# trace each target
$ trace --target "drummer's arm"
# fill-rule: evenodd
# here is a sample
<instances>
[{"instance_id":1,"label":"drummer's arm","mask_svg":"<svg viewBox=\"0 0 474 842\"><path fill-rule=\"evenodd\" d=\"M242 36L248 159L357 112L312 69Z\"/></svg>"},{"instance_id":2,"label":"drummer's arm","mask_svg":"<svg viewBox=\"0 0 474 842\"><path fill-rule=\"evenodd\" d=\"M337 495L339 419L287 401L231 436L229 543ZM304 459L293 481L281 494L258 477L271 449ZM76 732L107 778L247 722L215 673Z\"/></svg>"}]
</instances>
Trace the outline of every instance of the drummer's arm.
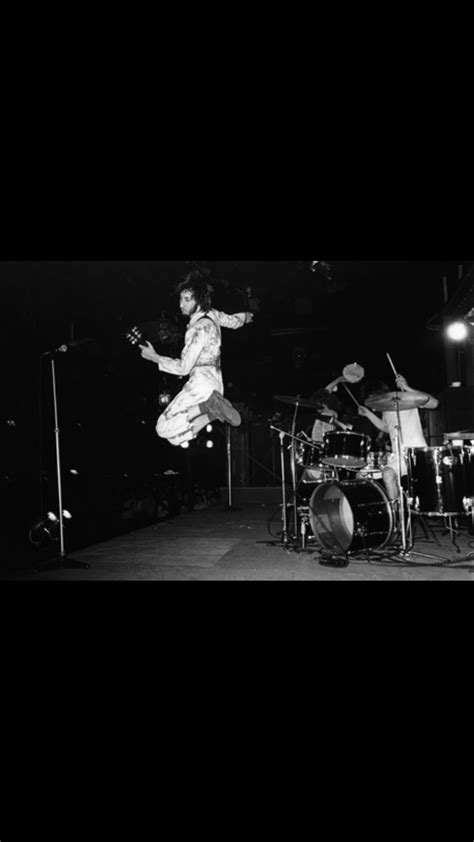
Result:
<instances>
[{"instance_id":1,"label":"drummer's arm","mask_svg":"<svg viewBox=\"0 0 474 842\"><path fill-rule=\"evenodd\" d=\"M418 408L422 409L436 409L439 405L439 400L432 396L428 394L426 394L426 396L427 402L423 404L423 405Z\"/></svg>"},{"instance_id":2,"label":"drummer's arm","mask_svg":"<svg viewBox=\"0 0 474 842\"><path fill-rule=\"evenodd\" d=\"M382 432L388 434L389 430L387 426L384 421L377 416L370 410L364 406L360 406L358 410L359 415L363 416L368 418L374 426Z\"/></svg>"},{"instance_id":3,"label":"drummer's arm","mask_svg":"<svg viewBox=\"0 0 474 842\"><path fill-rule=\"evenodd\" d=\"M326 405L323 405L321 413L327 419L327 423L340 429L345 431L348 430L352 430L352 425L348 425L343 423L338 420L339 416L337 411L330 410Z\"/></svg>"},{"instance_id":4,"label":"drummer's arm","mask_svg":"<svg viewBox=\"0 0 474 842\"><path fill-rule=\"evenodd\" d=\"M422 392L409 386L406 380L401 374L396 377L396 384L398 388L404 391L418 394L419 395L425 395L426 399L426 403L422 404L419 409L436 409L439 405L439 400L427 393Z\"/></svg>"}]
</instances>

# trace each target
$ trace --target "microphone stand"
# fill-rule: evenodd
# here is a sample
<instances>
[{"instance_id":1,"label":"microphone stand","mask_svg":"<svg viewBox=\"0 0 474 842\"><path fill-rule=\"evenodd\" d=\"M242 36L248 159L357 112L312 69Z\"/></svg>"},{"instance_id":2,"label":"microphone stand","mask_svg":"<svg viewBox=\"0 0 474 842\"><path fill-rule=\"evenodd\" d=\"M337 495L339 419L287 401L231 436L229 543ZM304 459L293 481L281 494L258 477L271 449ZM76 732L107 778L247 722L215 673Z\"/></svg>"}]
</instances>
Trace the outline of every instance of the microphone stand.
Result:
<instances>
[{"instance_id":1,"label":"microphone stand","mask_svg":"<svg viewBox=\"0 0 474 842\"><path fill-rule=\"evenodd\" d=\"M292 423L291 434L292 438L291 451L291 463L292 481L293 501L292 499L293 507L294 531L295 538L298 536L298 513L297 506L296 483L296 438L295 434L296 430L296 422L299 406L299 395L296 404Z\"/></svg>"},{"instance_id":2,"label":"microphone stand","mask_svg":"<svg viewBox=\"0 0 474 842\"><path fill-rule=\"evenodd\" d=\"M241 511L241 509L233 506L232 487L232 462L231 439L231 428L229 424L226 424L227 458L227 473L228 495L228 504L223 508L227 511Z\"/></svg>"},{"instance_id":3,"label":"microphone stand","mask_svg":"<svg viewBox=\"0 0 474 842\"><path fill-rule=\"evenodd\" d=\"M281 475L282 497L282 545L287 550L289 546L289 540L287 510L286 481L285 461L284 440L287 437L292 439L292 450L295 454L296 442L306 443L303 439L280 429L270 424L270 429L279 433L280 445ZM295 518L297 519L298 514L296 502L296 486L293 482L293 492L294 496L293 501L295 505ZM297 520L295 522L295 534L294 539L298 540ZM303 545L303 551L306 549Z\"/></svg>"},{"instance_id":4,"label":"microphone stand","mask_svg":"<svg viewBox=\"0 0 474 842\"><path fill-rule=\"evenodd\" d=\"M58 419L58 408L57 399L56 380L54 352L51 352L51 364L54 418L54 424L57 475L59 514L60 542L60 551L59 556L49 560L34 569L35 573L47 570L57 569L61 567L68 568L78 568L87 569L91 566L87 563L68 558L65 551L64 532L64 521L62 497L61 465L60 454L60 433Z\"/></svg>"}]
</instances>

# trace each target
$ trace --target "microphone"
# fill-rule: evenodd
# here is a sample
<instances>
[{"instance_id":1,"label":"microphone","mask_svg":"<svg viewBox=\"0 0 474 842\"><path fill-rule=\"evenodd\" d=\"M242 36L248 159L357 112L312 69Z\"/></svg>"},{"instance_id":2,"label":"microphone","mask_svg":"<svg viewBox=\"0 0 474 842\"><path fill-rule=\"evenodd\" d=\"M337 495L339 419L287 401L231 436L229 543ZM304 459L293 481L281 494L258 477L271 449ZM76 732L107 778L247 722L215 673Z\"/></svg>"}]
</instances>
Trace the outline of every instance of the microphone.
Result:
<instances>
[{"instance_id":1,"label":"microphone","mask_svg":"<svg viewBox=\"0 0 474 842\"><path fill-rule=\"evenodd\" d=\"M51 351L47 351L43 353L43 356L56 353L66 353L70 349L78 347L88 343L94 342L89 337L84 339L76 340L61 344L61 345Z\"/></svg>"},{"instance_id":2,"label":"microphone","mask_svg":"<svg viewBox=\"0 0 474 842\"><path fill-rule=\"evenodd\" d=\"M55 350L59 352L64 353L68 351L69 349L74 348L93 341L91 338L85 338L87 339L82 339L69 342L61 345Z\"/></svg>"}]
</instances>

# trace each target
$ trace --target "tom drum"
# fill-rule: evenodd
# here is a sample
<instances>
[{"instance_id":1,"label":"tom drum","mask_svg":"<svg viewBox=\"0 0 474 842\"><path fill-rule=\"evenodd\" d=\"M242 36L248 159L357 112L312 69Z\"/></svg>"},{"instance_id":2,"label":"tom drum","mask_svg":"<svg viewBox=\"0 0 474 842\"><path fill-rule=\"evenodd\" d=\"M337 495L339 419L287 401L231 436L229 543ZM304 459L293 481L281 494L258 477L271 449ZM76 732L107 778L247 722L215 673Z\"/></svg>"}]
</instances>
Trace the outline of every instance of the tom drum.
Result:
<instances>
[{"instance_id":1,"label":"tom drum","mask_svg":"<svg viewBox=\"0 0 474 842\"><path fill-rule=\"evenodd\" d=\"M470 496L472 457L470 449L466 447L442 447L412 448L408 450L408 460L410 475L410 496L414 510L427 516L450 515L464 514L466 510L466 500Z\"/></svg>"},{"instance_id":2,"label":"tom drum","mask_svg":"<svg viewBox=\"0 0 474 842\"><path fill-rule=\"evenodd\" d=\"M324 437L323 444L322 463L329 465L344 468L350 467L357 468L363 467L367 464L370 439L367 435L347 431L327 433Z\"/></svg>"}]
</instances>

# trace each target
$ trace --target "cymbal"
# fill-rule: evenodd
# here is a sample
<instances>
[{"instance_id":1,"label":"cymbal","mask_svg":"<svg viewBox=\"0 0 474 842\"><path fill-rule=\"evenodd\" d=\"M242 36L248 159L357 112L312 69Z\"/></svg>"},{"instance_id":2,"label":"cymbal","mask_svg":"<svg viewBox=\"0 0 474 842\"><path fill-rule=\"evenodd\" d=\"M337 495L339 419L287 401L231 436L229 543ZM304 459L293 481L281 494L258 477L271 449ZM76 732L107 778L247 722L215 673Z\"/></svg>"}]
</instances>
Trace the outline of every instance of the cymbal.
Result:
<instances>
[{"instance_id":1,"label":"cymbal","mask_svg":"<svg viewBox=\"0 0 474 842\"><path fill-rule=\"evenodd\" d=\"M281 395L283 396L275 395L274 400L288 404L294 405L298 404L299 407L313 409L320 409L322 403L318 403L303 398Z\"/></svg>"},{"instance_id":2,"label":"cymbal","mask_svg":"<svg viewBox=\"0 0 474 842\"><path fill-rule=\"evenodd\" d=\"M393 392L388 392L373 396L365 401L365 405L370 409L383 412L388 411L404 411L421 407L428 402L428 397L425 393L414 392L397 391Z\"/></svg>"},{"instance_id":3,"label":"cymbal","mask_svg":"<svg viewBox=\"0 0 474 842\"><path fill-rule=\"evenodd\" d=\"M444 440L474 440L474 431L464 430L460 431L451 433L444 433Z\"/></svg>"}]
</instances>

